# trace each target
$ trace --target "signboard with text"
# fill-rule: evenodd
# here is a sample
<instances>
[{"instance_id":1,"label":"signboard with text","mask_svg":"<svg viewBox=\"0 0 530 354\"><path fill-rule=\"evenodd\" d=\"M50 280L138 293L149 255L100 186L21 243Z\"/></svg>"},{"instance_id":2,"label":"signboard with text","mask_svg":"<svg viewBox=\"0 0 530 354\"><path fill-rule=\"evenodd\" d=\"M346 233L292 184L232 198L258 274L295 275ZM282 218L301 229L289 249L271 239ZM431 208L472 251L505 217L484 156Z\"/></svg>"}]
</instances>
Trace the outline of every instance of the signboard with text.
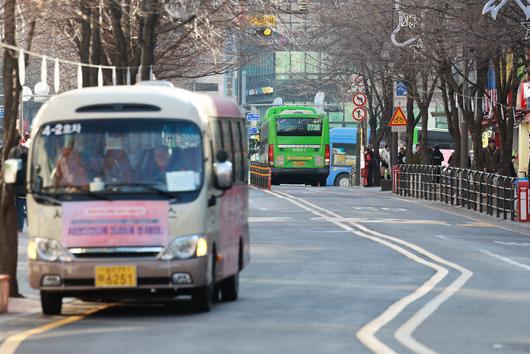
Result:
<instances>
[{"instance_id":1,"label":"signboard with text","mask_svg":"<svg viewBox=\"0 0 530 354\"><path fill-rule=\"evenodd\" d=\"M92 201L90 202L64 202L62 219L63 233L63 242L66 247L110 247L133 246L162 246L168 243L168 217L169 205L167 201Z\"/></svg>"}]
</instances>

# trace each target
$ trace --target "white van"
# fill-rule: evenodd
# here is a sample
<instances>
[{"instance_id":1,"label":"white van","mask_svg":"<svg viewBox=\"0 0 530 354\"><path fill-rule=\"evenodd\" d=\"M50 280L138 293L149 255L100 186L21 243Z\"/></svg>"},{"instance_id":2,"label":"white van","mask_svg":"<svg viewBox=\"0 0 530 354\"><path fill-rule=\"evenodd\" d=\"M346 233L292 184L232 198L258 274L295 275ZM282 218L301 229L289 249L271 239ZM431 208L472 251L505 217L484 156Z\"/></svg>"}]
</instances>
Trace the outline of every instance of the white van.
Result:
<instances>
[{"instance_id":1,"label":"white van","mask_svg":"<svg viewBox=\"0 0 530 354\"><path fill-rule=\"evenodd\" d=\"M235 301L238 296L239 273L249 262L247 163L246 125L238 106L230 99L201 95L175 88L150 86L123 86L74 90L54 97L41 108L33 123L27 175L28 191L27 203L30 239L28 249L30 283L33 288L40 289L43 314L60 314L63 297L76 297L84 300L115 301L134 299L171 299L181 295L191 295L196 311L208 311L219 295L226 301Z\"/></svg>"}]
</instances>

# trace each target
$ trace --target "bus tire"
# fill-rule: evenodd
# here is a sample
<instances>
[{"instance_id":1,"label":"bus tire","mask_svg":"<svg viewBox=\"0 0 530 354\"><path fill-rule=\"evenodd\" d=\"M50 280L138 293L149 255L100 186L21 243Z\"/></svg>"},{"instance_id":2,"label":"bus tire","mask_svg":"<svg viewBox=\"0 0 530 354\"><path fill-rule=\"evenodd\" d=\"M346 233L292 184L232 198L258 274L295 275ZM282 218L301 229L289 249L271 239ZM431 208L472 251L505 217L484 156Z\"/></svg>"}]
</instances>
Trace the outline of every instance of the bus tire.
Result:
<instances>
[{"instance_id":1,"label":"bus tire","mask_svg":"<svg viewBox=\"0 0 530 354\"><path fill-rule=\"evenodd\" d=\"M221 287L221 297L222 301L226 302L230 302L238 300L239 286L239 270L237 273L223 281Z\"/></svg>"},{"instance_id":2,"label":"bus tire","mask_svg":"<svg viewBox=\"0 0 530 354\"><path fill-rule=\"evenodd\" d=\"M201 287L195 289L192 295L193 308L195 312L200 313L204 312L208 312L212 309L214 301L218 294L216 282L215 278L215 264L216 258L214 254L212 261L212 279L209 285Z\"/></svg>"},{"instance_id":3,"label":"bus tire","mask_svg":"<svg viewBox=\"0 0 530 354\"><path fill-rule=\"evenodd\" d=\"M351 183L350 178L348 174L340 174L335 178L334 185L337 186L346 187L350 187L351 185Z\"/></svg>"},{"instance_id":4,"label":"bus tire","mask_svg":"<svg viewBox=\"0 0 530 354\"><path fill-rule=\"evenodd\" d=\"M41 291L40 293L42 313L45 315L60 315L62 308L62 296L60 293Z\"/></svg>"}]
</instances>

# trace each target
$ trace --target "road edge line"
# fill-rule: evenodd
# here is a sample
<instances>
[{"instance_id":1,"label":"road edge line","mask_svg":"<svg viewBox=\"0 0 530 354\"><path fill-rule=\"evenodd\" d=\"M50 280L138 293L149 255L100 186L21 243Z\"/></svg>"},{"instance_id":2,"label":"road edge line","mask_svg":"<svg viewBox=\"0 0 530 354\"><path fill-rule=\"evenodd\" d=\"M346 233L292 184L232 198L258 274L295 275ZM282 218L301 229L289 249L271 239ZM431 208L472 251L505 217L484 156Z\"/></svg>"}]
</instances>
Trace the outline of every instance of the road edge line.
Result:
<instances>
[{"instance_id":1,"label":"road edge line","mask_svg":"<svg viewBox=\"0 0 530 354\"><path fill-rule=\"evenodd\" d=\"M105 304L89 310L85 311L80 314L66 317L22 332L14 334L6 338L0 345L0 353L5 354L14 354L22 343L29 338L66 325L72 323L79 321L95 313L110 307L114 306L114 304Z\"/></svg>"}]
</instances>

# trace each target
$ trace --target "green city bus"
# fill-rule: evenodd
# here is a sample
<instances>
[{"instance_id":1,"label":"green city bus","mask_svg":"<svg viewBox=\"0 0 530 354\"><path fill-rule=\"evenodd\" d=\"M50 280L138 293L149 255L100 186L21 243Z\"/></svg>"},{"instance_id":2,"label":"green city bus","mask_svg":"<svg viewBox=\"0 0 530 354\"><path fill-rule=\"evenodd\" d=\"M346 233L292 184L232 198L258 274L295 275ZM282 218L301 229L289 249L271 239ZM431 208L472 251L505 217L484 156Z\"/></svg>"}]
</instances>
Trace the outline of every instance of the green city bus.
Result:
<instances>
[{"instance_id":1,"label":"green city bus","mask_svg":"<svg viewBox=\"0 0 530 354\"><path fill-rule=\"evenodd\" d=\"M260 126L260 161L268 163L272 166L272 183L276 185L282 183L289 183L294 184L303 183L315 186L325 186L327 177L329 173L330 153L329 122L327 117L318 113L315 108L302 106L279 106L270 108L267 111L264 123Z\"/></svg>"}]
</instances>

